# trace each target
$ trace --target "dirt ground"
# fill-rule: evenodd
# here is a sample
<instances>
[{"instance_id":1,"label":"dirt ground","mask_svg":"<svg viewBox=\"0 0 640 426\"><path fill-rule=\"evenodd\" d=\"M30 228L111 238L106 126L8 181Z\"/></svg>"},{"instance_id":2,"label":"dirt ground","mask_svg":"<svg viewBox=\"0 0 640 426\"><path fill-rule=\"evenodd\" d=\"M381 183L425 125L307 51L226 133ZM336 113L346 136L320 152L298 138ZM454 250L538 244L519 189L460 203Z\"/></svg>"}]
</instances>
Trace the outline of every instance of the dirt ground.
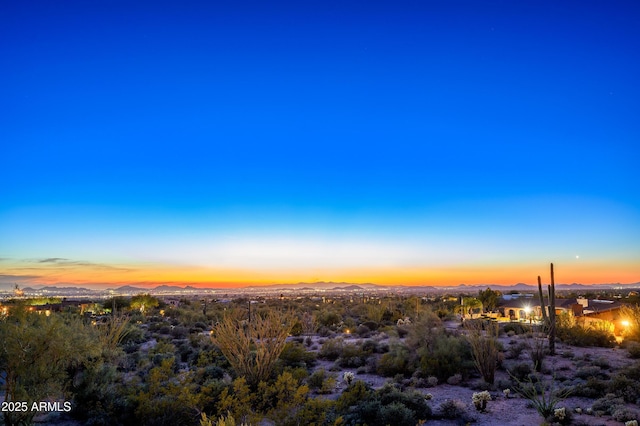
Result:
<instances>
[{"instance_id":1,"label":"dirt ground","mask_svg":"<svg viewBox=\"0 0 640 426\"><path fill-rule=\"evenodd\" d=\"M486 412L481 413L476 411L472 403L472 394L477 391L471 382L464 386L458 386L443 384L427 388L416 388L419 392L433 395L430 404L436 414L441 404L448 400L456 400L463 404L473 425L482 426L504 425L509 426L524 426L539 425L545 422L528 400L512 392L507 399L501 390L491 391L492 399L488 404ZM565 376L571 376L575 368L571 360L562 354L572 352L572 358L582 358L586 353L593 359L605 358L610 366L610 371L615 371L632 363L626 350L618 348L579 348L558 343L555 356L547 356L544 360L545 369L549 371L545 378L551 382L556 372L560 372ZM594 399L570 396L558 404L558 408L563 407L572 412L572 424L608 426L625 424L609 417L586 414L587 409L593 404ZM391 380L374 374L357 373L356 369L343 369L336 371L334 362L319 360L316 369L323 368L333 374L338 380L335 393L323 397L337 398L346 386L341 380L345 371L353 371L356 380L362 380L377 389ZM466 424L458 418L457 420L429 420L426 424L440 426ZM499 339L506 349L512 340L526 339L524 336L504 336ZM496 383L509 381L509 377L507 371L499 370L496 374ZM356 343L360 340L354 336L345 336L345 343ZM322 339L315 337L316 348L320 348ZM635 404L627 404L628 408L639 411ZM518 362L526 361L528 354L523 354ZM576 409L583 411L577 414Z\"/></svg>"}]
</instances>

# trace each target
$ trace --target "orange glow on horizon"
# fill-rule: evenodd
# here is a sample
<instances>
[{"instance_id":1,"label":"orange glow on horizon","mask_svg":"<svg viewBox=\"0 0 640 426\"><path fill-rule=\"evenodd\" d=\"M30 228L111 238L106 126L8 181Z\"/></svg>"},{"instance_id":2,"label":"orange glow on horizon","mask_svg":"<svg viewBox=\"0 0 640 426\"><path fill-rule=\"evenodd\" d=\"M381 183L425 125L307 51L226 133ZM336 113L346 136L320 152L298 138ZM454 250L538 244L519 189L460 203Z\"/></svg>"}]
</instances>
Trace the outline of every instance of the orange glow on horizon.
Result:
<instances>
[{"instance_id":1,"label":"orange glow on horizon","mask_svg":"<svg viewBox=\"0 0 640 426\"><path fill-rule=\"evenodd\" d=\"M285 270L226 269L197 266L163 265L159 264L117 265L94 267L83 265L72 267L43 266L37 269L38 277L33 284L113 287L128 285L150 288L160 285L192 286L198 288L234 288L259 285L325 282L371 283L380 285L435 286L479 285L483 284L510 285L521 283L536 285L537 275L541 275L543 283L549 283L549 263L537 265L469 265L436 267L337 268L292 268ZM570 284L575 283L589 284L600 283L632 283L640 281L640 266L622 262L614 264L610 262L600 264L594 263L576 262L572 264L556 263L556 283ZM0 273L17 276L20 269L17 264L12 267L6 266Z\"/></svg>"}]
</instances>

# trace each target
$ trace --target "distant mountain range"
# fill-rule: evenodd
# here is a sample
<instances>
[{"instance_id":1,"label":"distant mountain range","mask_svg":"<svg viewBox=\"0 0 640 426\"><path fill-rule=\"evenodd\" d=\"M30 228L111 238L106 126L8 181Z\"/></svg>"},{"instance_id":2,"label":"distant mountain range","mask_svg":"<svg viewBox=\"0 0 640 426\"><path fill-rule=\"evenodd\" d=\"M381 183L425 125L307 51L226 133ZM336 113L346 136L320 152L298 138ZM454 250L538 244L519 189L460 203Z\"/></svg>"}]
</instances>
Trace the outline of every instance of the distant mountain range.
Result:
<instances>
[{"instance_id":1,"label":"distant mountain range","mask_svg":"<svg viewBox=\"0 0 640 426\"><path fill-rule=\"evenodd\" d=\"M537 285L519 283L512 285L483 284L448 286L415 286L393 285L379 285L371 283L323 282L308 283L301 282L293 284L275 284L263 286L250 286L242 288L199 288L188 285L183 287L175 285L160 285L153 288L138 287L129 285L101 290L70 286L61 287L51 286L41 286L27 287L22 289L26 294L63 295L122 294L136 294L145 293L158 294L177 293L222 292L236 293L244 291L251 292L267 291L272 292L280 291L289 293L294 291L305 292L322 291L345 292L384 291L393 291L417 293L439 292L472 293L489 288L505 292L515 291L528 292L537 291ZM623 284L619 283L593 284L582 284L578 283L564 284L556 284L556 290L575 291L587 291L613 289L625 289L640 288L640 282ZM9 292L12 288L5 288Z\"/></svg>"}]
</instances>

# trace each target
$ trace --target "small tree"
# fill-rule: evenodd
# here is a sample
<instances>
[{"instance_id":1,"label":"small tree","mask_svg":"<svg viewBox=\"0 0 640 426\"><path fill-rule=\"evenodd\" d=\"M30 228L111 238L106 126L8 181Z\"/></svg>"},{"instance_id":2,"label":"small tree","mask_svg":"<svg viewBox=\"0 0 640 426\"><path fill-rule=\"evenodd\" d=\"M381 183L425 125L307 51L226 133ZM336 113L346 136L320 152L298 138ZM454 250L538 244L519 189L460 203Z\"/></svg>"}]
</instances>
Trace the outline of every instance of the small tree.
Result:
<instances>
[{"instance_id":1,"label":"small tree","mask_svg":"<svg viewBox=\"0 0 640 426\"><path fill-rule=\"evenodd\" d=\"M142 314L146 314L150 310L159 306L159 300L155 297L148 294L140 294L132 297L130 304L131 309L140 311Z\"/></svg>"},{"instance_id":2,"label":"small tree","mask_svg":"<svg viewBox=\"0 0 640 426\"><path fill-rule=\"evenodd\" d=\"M246 378L248 384L253 387L257 386L259 382L268 379L285 345L288 336L295 320L295 316L291 311L281 312L270 310L260 314L253 314L250 320L241 320L238 311L225 316L215 329L212 339L213 343L217 345L238 375Z\"/></svg>"},{"instance_id":3,"label":"small tree","mask_svg":"<svg viewBox=\"0 0 640 426\"><path fill-rule=\"evenodd\" d=\"M488 287L485 291L481 290L480 289L478 299L482 304L485 310L490 311L495 310L500 299L501 294L499 291L495 291Z\"/></svg>"}]
</instances>

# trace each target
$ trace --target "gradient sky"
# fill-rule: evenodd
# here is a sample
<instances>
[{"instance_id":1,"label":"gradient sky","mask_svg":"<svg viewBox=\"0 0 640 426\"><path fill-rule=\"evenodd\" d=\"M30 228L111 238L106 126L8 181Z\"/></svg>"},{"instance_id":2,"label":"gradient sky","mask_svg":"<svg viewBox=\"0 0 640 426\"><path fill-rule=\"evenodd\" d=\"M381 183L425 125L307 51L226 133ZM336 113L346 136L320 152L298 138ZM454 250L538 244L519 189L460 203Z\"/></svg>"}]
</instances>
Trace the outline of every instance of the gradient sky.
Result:
<instances>
[{"instance_id":1,"label":"gradient sky","mask_svg":"<svg viewBox=\"0 0 640 426\"><path fill-rule=\"evenodd\" d=\"M324 280L389 284L534 283L538 274L546 278L549 261L557 263L557 282L603 283L640 281L640 13L637 2L476 1L352 2L308 1L274 2L99 1L2 1L0 15L0 286L47 284L111 285L173 283L225 286Z\"/></svg>"}]
</instances>

